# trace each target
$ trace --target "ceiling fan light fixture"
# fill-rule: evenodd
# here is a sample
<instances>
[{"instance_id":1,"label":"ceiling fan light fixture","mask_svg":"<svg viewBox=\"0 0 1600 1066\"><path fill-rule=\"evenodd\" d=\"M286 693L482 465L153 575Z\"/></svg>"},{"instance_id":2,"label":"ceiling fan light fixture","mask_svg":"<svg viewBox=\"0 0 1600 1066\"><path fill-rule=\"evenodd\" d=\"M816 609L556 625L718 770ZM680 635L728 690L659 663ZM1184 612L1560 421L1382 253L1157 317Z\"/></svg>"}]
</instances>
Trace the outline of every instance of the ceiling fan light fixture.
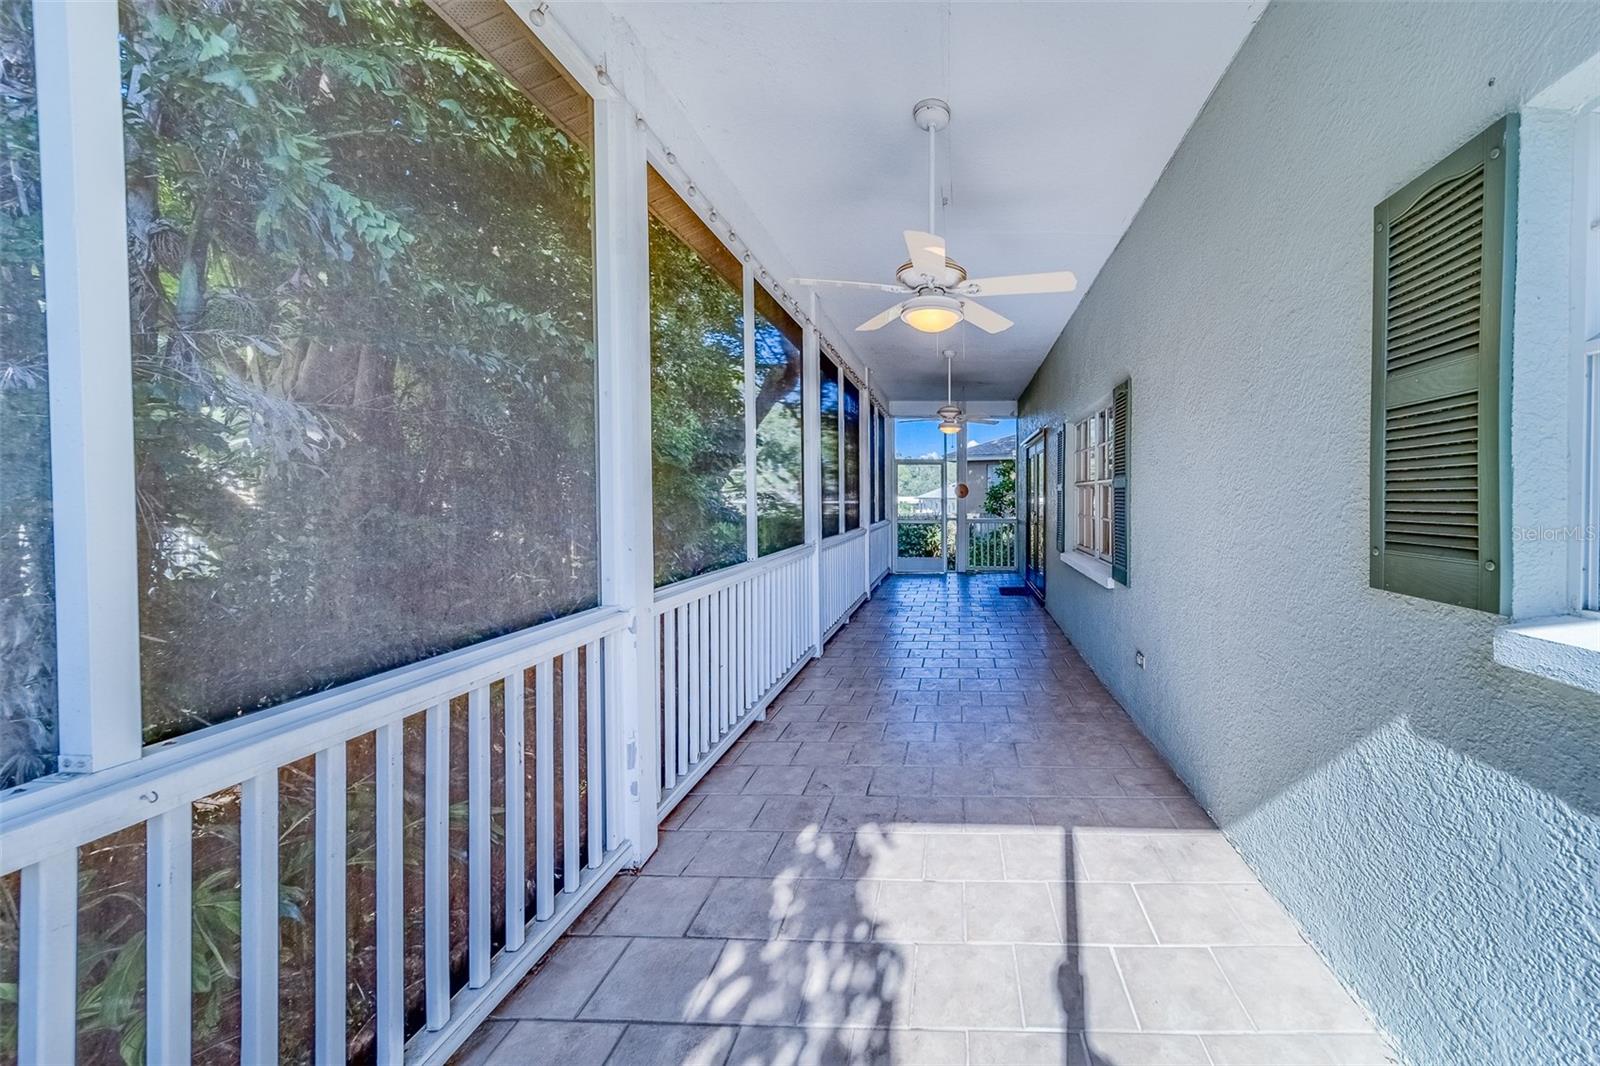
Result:
<instances>
[{"instance_id":1,"label":"ceiling fan light fixture","mask_svg":"<svg viewBox=\"0 0 1600 1066\"><path fill-rule=\"evenodd\" d=\"M934 334L948 330L963 320L964 316L959 301L945 296L930 294L919 296L905 302L900 312L900 318L907 325L922 332Z\"/></svg>"},{"instance_id":2,"label":"ceiling fan light fixture","mask_svg":"<svg viewBox=\"0 0 1600 1066\"><path fill-rule=\"evenodd\" d=\"M959 420L951 419L941 420L938 426L939 432L949 435L959 434L961 428L961 424Z\"/></svg>"}]
</instances>

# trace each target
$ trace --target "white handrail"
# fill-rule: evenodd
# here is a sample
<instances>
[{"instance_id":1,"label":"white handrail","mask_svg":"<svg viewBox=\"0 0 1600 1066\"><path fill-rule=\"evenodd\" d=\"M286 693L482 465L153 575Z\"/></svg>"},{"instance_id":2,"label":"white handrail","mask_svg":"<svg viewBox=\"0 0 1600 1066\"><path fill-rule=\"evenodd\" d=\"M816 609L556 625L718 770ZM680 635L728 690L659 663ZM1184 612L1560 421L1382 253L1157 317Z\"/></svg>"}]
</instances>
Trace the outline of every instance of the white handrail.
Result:
<instances>
[{"instance_id":1,"label":"white handrail","mask_svg":"<svg viewBox=\"0 0 1600 1066\"><path fill-rule=\"evenodd\" d=\"M5 846L0 855L0 875L31 865L67 846L92 841L241 782L265 766L282 766L503 676L507 671L622 631L633 619L628 611L601 607L399 668L146 748L144 758L88 776L44 779L12 790L0 799L0 823L5 829Z\"/></svg>"},{"instance_id":2,"label":"white handrail","mask_svg":"<svg viewBox=\"0 0 1600 1066\"><path fill-rule=\"evenodd\" d=\"M653 606L658 613L699 598L718 588L728 586L780 567L807 554L813 545L808 542L787 549L656 588Z\"/></svg>"}]
</instances>

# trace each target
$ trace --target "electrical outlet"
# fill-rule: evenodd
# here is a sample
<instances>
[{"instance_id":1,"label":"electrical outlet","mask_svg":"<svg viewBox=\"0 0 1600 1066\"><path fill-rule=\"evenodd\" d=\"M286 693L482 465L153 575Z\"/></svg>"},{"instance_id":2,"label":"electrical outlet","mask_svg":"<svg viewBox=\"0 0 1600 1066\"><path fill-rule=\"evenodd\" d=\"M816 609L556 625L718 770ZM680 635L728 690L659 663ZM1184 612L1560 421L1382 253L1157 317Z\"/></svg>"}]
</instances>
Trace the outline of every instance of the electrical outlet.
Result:
<instances>
[{"instance_id":1,"label":"electrical outlet","mask_svg":"<svg viewBox=\"0 0 1600 1066\"><path fill-rule=\"evenodd\" d=\"M1141 650L1136 650L1135 657L1135 661L1138 668L1143 669L1145 668L1146 660L1145 653Z\"/></svg>"}]
</instances>

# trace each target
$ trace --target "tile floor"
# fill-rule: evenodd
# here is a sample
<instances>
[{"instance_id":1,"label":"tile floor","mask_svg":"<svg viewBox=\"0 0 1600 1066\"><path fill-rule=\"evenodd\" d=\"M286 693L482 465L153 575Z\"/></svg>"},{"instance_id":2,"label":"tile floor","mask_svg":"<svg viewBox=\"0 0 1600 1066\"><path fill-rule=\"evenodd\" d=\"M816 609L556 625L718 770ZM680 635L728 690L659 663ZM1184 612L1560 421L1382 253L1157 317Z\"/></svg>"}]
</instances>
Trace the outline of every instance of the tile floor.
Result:
<instances>
[{"instance_id":1,"label":"tile floor","mask_svg":"<svg viewBox=\"0 0 1600 1066\"><path fill-rule=\"evenodd\" d=\"M658 850L639 875L620 877L458 1055L460 1064L822 1064L863 1062L921 1064L1377 1064L1397 1061L1372 1024L1032 598L998 595L1008 576L891 578L667 820Z\"/></svg>"}]
</instances>

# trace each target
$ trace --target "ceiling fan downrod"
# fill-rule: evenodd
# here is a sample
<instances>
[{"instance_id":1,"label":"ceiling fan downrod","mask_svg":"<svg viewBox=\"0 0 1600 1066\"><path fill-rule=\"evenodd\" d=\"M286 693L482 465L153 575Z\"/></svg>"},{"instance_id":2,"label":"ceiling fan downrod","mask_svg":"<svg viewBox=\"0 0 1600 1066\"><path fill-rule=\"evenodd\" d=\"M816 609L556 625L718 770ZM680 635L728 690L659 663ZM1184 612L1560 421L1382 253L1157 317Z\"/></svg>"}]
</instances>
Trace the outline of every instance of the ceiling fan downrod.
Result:
<instances>
[{"instance_id":1,"label":"ceiling fan downrod","mask_svg":"<svg viewBox=\"0 0 1600 1066\"><path fill-rule=\"evenodd\" d=\"M936 140L938 132L948 127L951 119L951 111L947 102L938 98L926 98L913 105L913 119L917 126L928 132L929 156L929 166L928 233L937 233L936 219L937 197L936 162Z\"/></svg>"}]
</instances>

